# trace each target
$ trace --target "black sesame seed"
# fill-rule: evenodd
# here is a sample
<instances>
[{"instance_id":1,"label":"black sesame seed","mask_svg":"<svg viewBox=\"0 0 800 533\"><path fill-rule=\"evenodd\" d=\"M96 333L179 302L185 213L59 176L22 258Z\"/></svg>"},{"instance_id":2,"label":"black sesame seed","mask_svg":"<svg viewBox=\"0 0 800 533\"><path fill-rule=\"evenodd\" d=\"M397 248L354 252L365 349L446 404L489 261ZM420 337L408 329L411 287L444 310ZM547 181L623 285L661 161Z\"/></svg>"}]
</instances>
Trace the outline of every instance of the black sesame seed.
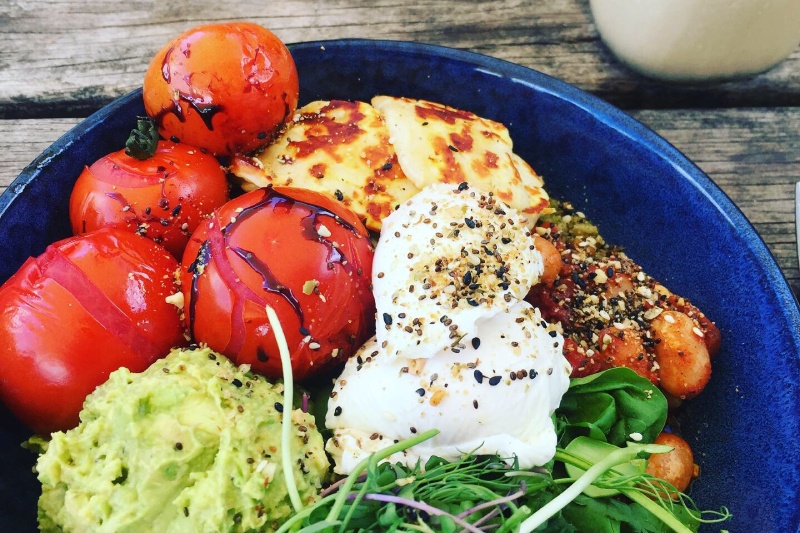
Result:
<instances>
[{"instance_id":1,"label":"black sesame seed","mask_svg":"<svg viewBox=\"0 0 800 533\"><path fill-rule=\"evenodd\" d=\"M467 182L461 182L458 186L458 190L461 191L467 190L469 186Z\"/></svg>"},{"instance_id":2,"label":"black sesame seed","mask_svg":"<svg viewBox=\"0 0 800 533\"><path fill-rule=\"evenodd\" d=\"M476 369L473 374L476 381L480 384L483 382L483 377L484 377L481 371L477 369Z\"/></svg>"},{"instance_id":3,"label":"black sesame seed","mask_svg":"<svg viewBox=\"0 0 800 533\"><path fill-rule=\"evenodd\" d=\"M557 337L558 333L556 332L558 331L552 330L547 333L553 338Z\"/></svg>"},{"instance_id":4,"label":"black sesame seed","mask_svg":"<svg viewBox=\"0 0 800 533\"><path fill-rule=\"evenodd\" d=\"M336 190L334 194L337 200L341 201L344 199L344 195L343 194L340 190Z\"/></svg>"},{"instance_id":5,"label":"black sesame seed","mask_svg":"<svg viewBox=\"0 0 800 533\"><path fill-rule=\"evenodd\" d=\"M410 431L412 434L416 434L417 433L417 429L414 427L410 427Z\"/></svg>"},{"instance_id":6,"label":"black sesame seed","mask_svg":"<svg viewBox=\"0 0 800 533\"><path fill-rule=\"evenodd\" d=\"M268 356L264 349L260 347L258 347L256 351L256 353L257 359L261 362L265 362L268 360Z\"/></svg>"},{"instance_id":7,"label":"black sesame seed","mask_svg":"<svg viewBox=\"0 0 800 533\"><path fill-rule=\"evenodd\" d=\"M473 400L472 404L475 409L479 409L478 408L479 405L477 400Z\"/></svg>"},{"instance_id":8,"label":"black sesame seed","mask_svg":"<svg viewBox=\"0 0 800 533\"><path fill-rule=\"evenodd\" d=\"M393 166L391 162L388 162L382 166L381 169L381 170L386 171L390 170Z\"/></svg>"},{"instance_id":9,"label":"black sesame seed","mask_svg":"<svg viewBox=\"0 0 800 533\"><path fill-rule=\"evenodd\" d=\"M177 217L180 213L182 207L181 204L179 204L172 210L171 214L173 217Z\"/></svg>"},{"instance_id":10,"label":"black sesame seed","mask_svg":"<svg viewBox=\"0 0 800 533\"><path fill-rule=\"evenodd\" d=\"M180 141L178 137L173 135L173 136L170 137L170 140L175 143L179 143Z\"/></svg>"},{"instance_id":11,"label":"black sesame seed","mask_svg":"<svg viewBox=\"0 0 800 533\"><path fill-rule=\"evenodd\" d=\"M342 408L341 406L337 406L334 411L334 416L340 416L342 412Z\"/></svg>"},{"instance_id":12,"label":"black sesame seed","mask_svg":"<svg viewBox=\"0 0 800 533\"><path fill-rule=\"evenodd\" d=\"M448 147L451 151L455 152L459 152L459 151L456 147L452 145L448 145Z\"/></svg>"},{"instance_id":13,"label":"black sesame seed","mask_svg":"<svg viewBox=\"0 0 800 533\"><path fill-rule=\"evenodd\" d=\"M421 397L423 397L425 394L425 390L424 388L420 388L416 390L416 393Z\"/></svg>"},{"instance_id":14,"label":"black sesame seed","mask_svg":"<svg viewBox=\"0 0 800 533\"><path fill-rule=\"evenodd\" d=\"M530 379L533 379L537 377L538 373L535 369L530 369L529 374L528 374Z\"/></svg>"},{"instance_id":15,"label":"black sesame seed","mask_svg":"<svg viewBox=\"0 0 800 533\"><path fill-rule=\"evenodd\" d=\"M243 385L242 381L236 378L234 378L231 383L236 387L239 388Z\"/></svg>"},{"instance_id":16,"label":"black sesame seed","mask_svg":"<svg viewBox=\"0 0 800 533\"><path fill-rule=\"evenodd\" d=\"M146 207L144 211L145 214L148 215L151 213L151 207Z\"/></svg>"},{"instance_id":17,"label":"black sesame seed","mask_svg":"<svg viewBox=\"0 0 800 533\"><path fill-rule=\"evenodd\" d=\"M612 267L608 267L606 271L606 274L608 278L613 278L614 276L614 268Z\"/></svg>"},{"instance_id":18,"label":"black sesame seed","mask_svg":"<svg viewBox=\"0 0 800 533\"><path fill-rule=\"evenodd\" d=\"M472 281L472 275L470 271L467 271L464 275L462 280L464 285L470 285Z\"/></svg>"},{"instance_id":19,"label":"black sesame seed","mask_svg":"<svg viewBox=\"0 0 800 533\"><path fill-rule=\"evenodd\" d=\"M275 402L274 406L275 410L279 413L282 413L283 411L283 404L279 402Z\"/></svg>"},{"instance_id":20,"label":"black sesame seed","mask_svg":"<svg viewBox=\"0 0 800 533\"><path fill-rule=\"evenodd\" d=\"M476 225L475 221L471 218L465 218L464 220L466 225L471 229L473 229L477 226Z\"/></svg>"},{"instance_id":21,"label":"black sesame seed","mask_svg":"<svg viewBox=\"0 0 800 533\"><path fill-rule=\"evenodd\" d=\"M504 237L500 239L503 244L507 244L511 243L511 239L506 237Z\"/></svg>"},{"instance_id":22,"label":"black sesame seed","mask_svg":"<svg viewBox=\"0 0 800 533\"><path fill-rule=\"evenodd\" d=\"M383 320L384 322L387 326L392 324L392 316L388 313L383 313Z\"/></svg>"},{"instance_id":23,"label":"black sesame seed","mask_svg":"<svg viewBox=\"0 0 800 533\"><path fill-rule=\"evenodd\" d=\"M183 449L183 446L181 442L176 442L175 447L175 449L179 451Z\"/></svg>"},{"instance_id":24,"label":"black sesame seed","mask_svg":"<svg viewBox=\"0 0 800 533\"><path fill-rule=\"evenodd\" d=\"M481 342L479 337L474 337L471 342L473 349L477 350L480 346L480 344Z\"/></svg>"},{"instance_id":25,"label":"black sesame seed","mask_svg":"<svg viewBox=\"0 0 800 533\"><path fill-rule=\"evenodd\" d=\"M502 380L502 376L494 376L489 379L489 385L494 386L498 385L501 381Z\"/></svg>"},{"instance_id":26,"label":"black sesame seed","mask_svg":"<svg viewBox=\"0 0 800 533\"><path fill-rule=\"evenodd\" d=\"M474 307L475 307L479 306L479 303L473 299L472 298L468 298L467 300L468 304Z\"/></svg>"}]
</instances>

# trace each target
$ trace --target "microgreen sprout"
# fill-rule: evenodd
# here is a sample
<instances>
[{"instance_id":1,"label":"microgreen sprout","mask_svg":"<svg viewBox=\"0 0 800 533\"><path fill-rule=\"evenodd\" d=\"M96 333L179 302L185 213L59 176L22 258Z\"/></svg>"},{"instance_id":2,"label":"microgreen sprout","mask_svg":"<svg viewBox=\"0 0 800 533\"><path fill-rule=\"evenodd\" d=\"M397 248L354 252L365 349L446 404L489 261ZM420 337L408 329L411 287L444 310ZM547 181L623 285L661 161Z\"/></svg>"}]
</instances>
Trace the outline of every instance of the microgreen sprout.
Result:
<instances>
[{"instance_id":1,"label":"microgreen sprout","mask_svg":"<svg viewBox=\"0 0 800 533\"><path fill-rule=\"evenodd\" d=\"M266 313L274 334L279 350L282 367L284 388L283 397L283 403L281 444L282 450L281 456L284 475L291 503L296 513L300 511L303 507L294 475L294 470L292 466L291 439L292 424L291 417L293 406L293 377L289 350L284 333L277 315L272 307L266 305Z\"/></svg>"}]
</instances>

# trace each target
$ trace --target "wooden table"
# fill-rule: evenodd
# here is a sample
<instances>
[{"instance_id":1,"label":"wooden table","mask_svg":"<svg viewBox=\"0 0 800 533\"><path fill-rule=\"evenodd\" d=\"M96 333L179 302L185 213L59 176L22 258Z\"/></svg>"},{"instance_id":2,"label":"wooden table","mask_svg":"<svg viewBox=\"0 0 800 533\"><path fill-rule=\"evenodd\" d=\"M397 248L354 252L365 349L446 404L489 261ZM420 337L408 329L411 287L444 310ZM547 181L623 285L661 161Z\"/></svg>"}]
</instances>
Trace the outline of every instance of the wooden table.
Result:
<instances>
[{"instance_id":1,"label":"wooden table","mask_svg":"<svg viewBox=\"0 0 800 533\"><path fill-rule=\"evenodd\" d=\"M113 99L141 85L146 65L159 47L183 31L198 24L226 20L250 20L268 27L286 42L353 37L419 41L475 51L511 61L545 72L593 93L626 110L666 138L703 169L743 211L770 248L796 295L800 293L800 278L794 226L794 183L800 179L800 49L773 70L747 80L702 87L677 86L650 81L633 73L616 61L601 41L591 19L587 0L467 1L340 0L334 1L291 0L280 2L209 0L196 1L134 0L108 3L104 0L8 1L0 3L0 191L9 185L27 163L74 124Z\"/></svg>"}]
</instances>

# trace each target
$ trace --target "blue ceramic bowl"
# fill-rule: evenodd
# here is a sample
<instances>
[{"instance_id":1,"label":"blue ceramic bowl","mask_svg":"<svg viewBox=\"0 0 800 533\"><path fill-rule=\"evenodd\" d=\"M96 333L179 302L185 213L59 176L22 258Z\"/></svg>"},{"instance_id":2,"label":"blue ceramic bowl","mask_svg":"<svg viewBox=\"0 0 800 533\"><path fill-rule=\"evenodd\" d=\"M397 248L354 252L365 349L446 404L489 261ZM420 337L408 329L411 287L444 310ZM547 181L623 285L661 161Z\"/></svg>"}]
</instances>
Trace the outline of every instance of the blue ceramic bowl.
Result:
<instances>
[{"instance_id":1,"label":"blue ceramic bowl","mask_svg":"<svg viewBox=\"0 0 800 533\"><path fill-rule=\"evenodd\" d=\"M696 399L686 403L681 417L682 431L694 449L702 474L690 491L701 508L712 509L726 505L735 517L724 526L731 531L787 532L799 530L800 518L800 310L773 257L744 216L708 177L663 139L616 108L569 85L529 69L476 54L410 43L353 40L297 44L291 47L300 73L302 102L318 99L368 99L377 93L424 98L472 111L508 125L517 150L543 177L552 196L569 200L598 223L607 240L626 246L628 254L674 291L690 298L716 322L724 338L709 387ZM144 113L139 90L110 104L71 130L25 169L0 200L0 282L8 278L28 256L40 254L50 242L68 236L68 198L72 184L85 164L121 147L137 116ZM38 487L31 469L34 458L19 446L29 433L6 412L1 412L0 425L0 531L35 530Z\"/></svg>"}]
</instances>

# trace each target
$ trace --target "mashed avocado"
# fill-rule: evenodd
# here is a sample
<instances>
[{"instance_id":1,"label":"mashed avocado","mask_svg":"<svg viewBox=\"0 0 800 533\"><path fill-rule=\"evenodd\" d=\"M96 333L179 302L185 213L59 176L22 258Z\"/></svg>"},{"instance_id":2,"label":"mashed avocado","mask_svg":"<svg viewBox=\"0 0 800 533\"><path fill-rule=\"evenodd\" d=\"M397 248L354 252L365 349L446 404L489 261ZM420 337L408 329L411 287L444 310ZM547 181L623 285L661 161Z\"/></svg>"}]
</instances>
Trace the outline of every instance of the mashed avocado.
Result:
<instances>
[{"instance_id":1,"label":"mashed avocado","mask_svg":"<svg viewBox=\"0 0 800 533\"><path fill-rule=\"evenodd\" d=\"M38 459L37 472L44 489L39 501L39 524L43 531L141 531L174 532L273 530L293 513L281 463L281 435L282 387L232 365L227 359L207 349L175 350L141 374L133 374L124 368L115 372L86 399L78 428L53 434L46 452ZM292 461L297 487L304 504L316 500L320 484L329 467L313 416L298 409L292 413Z\"/></svg>"}]
</instances>

